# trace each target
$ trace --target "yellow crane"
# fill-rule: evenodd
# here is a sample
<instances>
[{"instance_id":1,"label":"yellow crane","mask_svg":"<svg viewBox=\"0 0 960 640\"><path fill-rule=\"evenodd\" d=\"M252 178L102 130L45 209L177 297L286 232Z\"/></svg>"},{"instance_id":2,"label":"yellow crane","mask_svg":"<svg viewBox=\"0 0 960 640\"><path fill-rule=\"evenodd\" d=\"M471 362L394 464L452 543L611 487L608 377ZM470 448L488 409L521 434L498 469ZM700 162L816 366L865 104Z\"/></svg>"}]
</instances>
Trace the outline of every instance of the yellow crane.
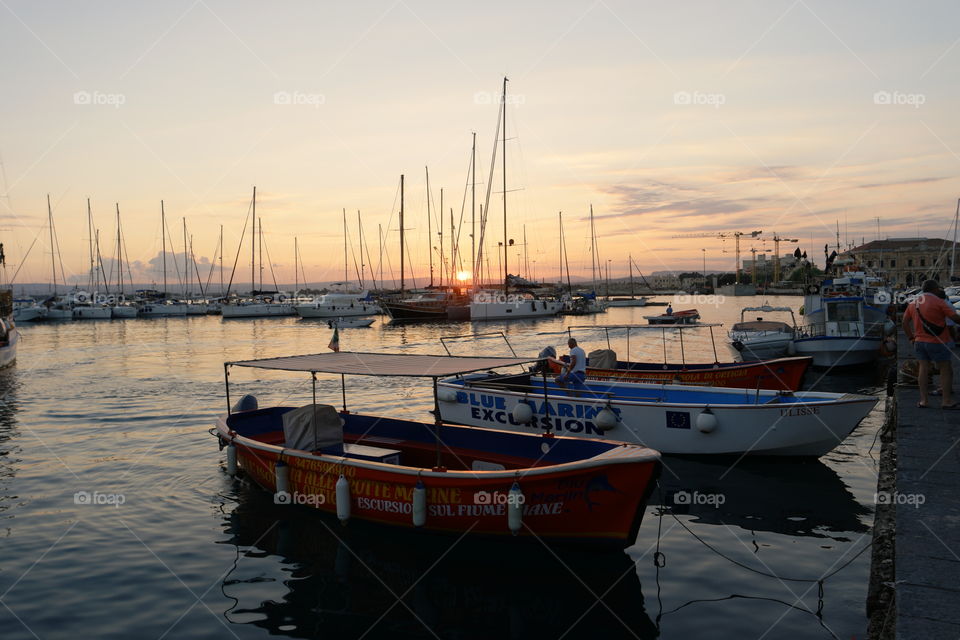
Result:
<instances>
[{"instance_id":1,"label":"yellow crane","mask_svg":"<svg viewBox=\"0 0 960 640\"><path fill-rule=\"evenodd\" d=\"M779 247L780 242L796 243L800 240L791 238L785 238L780 236L775 232L773 237L775 258L774 261L774 269L773 282L776 283L780 282L781 278L781 271Z\"/></svg>"},{"instance_id":2,"label":"yellow crane","mask_svg":"<svg viewBox=\"0 0 960 640\"><path fill-rule=\"evenodd\" d=\"M731 232L703 233L683 234L672 236L672 238L696 238L713 237L724 238L733 237L735 241L736 271L736 275L735 280L736 284L740 284L741 267L740 254L740 236L747 236L755 238L762 234L761 230L749 232Z\"/></svg>"}]
</instances>

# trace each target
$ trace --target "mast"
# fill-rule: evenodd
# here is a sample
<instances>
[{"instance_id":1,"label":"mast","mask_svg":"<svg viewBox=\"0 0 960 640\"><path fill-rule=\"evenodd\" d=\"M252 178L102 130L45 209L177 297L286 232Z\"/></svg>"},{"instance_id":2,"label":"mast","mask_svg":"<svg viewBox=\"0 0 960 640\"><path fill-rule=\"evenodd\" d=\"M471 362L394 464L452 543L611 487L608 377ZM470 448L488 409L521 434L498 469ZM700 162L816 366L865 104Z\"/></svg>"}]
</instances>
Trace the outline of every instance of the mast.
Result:
<instances>
[{"instance_id":1,"label":"mast","mask_svg":"<svg viewBox=\"0 0 960 640\"><path fill-rule=\"evenodd\" d=\"M165 216L164 201L161 199L161 217L162 249L163 282L163 298L166 299L167 295L166 288L167 290L166 250L165 237L165 232L166 228L165 223Z\"/></svg>"},{"instance_id":2,"label":"mast","mask_svg":"<svg viewBox=\"0 0 960 640\"><path fill-rule=\"evenodd\" d=\"M428 224L428 243L429 269L430 279L429 286L431 289L434 285L434 272L432 246L432 226L430 205L431 195L429 181L429 172L428 167L425 167L426 175L427 204Z\"/></svg>"},{"instance_id":3,"label":"mast","mask_svg":"<svg viewBox=\"0 0 960 640\"><path fill-rule=\"evenodd\" d=\"M953 245L951 250L950 273L950 281L952 282L955 272L956 243L957 241L957 224L960 219L960 199L958 199L957 208L955 215Z\"/></svg>"},{"instance_id":4,"label":"mast","mask_svg":"<svg viewBox=\"0 0 960 640\"><path fill-rule=\"evenodd\" d=\"M57 292L56 285L57 287L56 274L56 264L54 244L53 221L49 194L47 194L48 214L48 222L50 239L52 274L52 295L56 296Z\"/></svg>"},{"instance_id":5,"label":"mast","mask_svg":"<svg viewBox=\"0 0 960 640\"><path fill-rule=\"evenodd\" d=\"M440 263L440 286L443 287L443 279L445 268L443 238L443 217L444 189L441 187L440 194L439 233Z\"/></svg>"},{"instance_id":6,"label":"mast","mask_svg":"<svg viewBox=\"0 0 960 640\"><path fill-rule=\"evenodd\" d=\"M344 284L345 286L349 279L348 272L348 263L347 230L347 226L345 208L342 208L342 217L344 241L343 251L344 263Z\"/></svg>"},{"instance_id":7,"label":"mast","mask_svg":"<svg viewBox=\"0 0 960 640\"><path fill-rule=\"evenodd\" d=\"M253 296L256 288L256 280L255 271L256 259L255 255L256 247L256 185L253 189L252 212L253 226L251 238L251 296Z\"/></svg>"},{"instance_id":8,"label":"mast","mask_svg":"<svg viewBox=\"0 0 960 640\"><path fill-rule=\"evenodd\" d=\"M298 278L298 270L297 272L298 264L298 246L297 237L295 237L295 244L294 251L295 263L294 267L295 271L295 283L294 296L297 297L298 285L299 285Z\"/></svg>"},{"instance_id":9,"label":"mast","mask_svg":"<svg viewBox=\"0 0 960 640\"><path fill-rule=\"evenodd\" d=\"M632 273L633 263L632 258L632 254L629 254L628 258L629 262L629 271L630 291L630 295L632 299L635 295L634 288L634 283ZM706 282L705 269L704 271L704 278Z\"/></svg>"},{"instance_id":10,"label":"mast","mask_svg":"<svg viewBox=\"0 0 960 640\"><path fill-rule=\"evenodd\" d=\"M452 287L456 281L455 277L456 273L456 261L457 247L455 242L456 236L454 232L454 214L452 206L450 209L450 240L451 244L450 273L449 281Z\"/></svg>"},{"instance_id":11,"label":"mast","mask_svg":"<svg viewBox=\"0 0 960 640\"><path fill-rule=\"evenodd\" d=\"M360 290L362 291L364 287L365 271L365 267L363 249L363 233L361 215L359 208L357 212L358 226L358 234L360 254Z\"/></svg>"},{"instance_id":12,"label":"mast","mask_svg":"<svg viewBox=\"0 0 960 640\"><path fill-rule=\"evenodd\" d=\"M476 274L477 268L476 259L476 198L475 190L476 182L475 169L476 147L476 132L472 132L473 141L471 155L471 271L471 284L473 289L476 290Z\"/></svg>"},{"instance_id":13,"label":"mast","mask_svg":"<svg viewBox=\"0 0 960 640\"><path fill-rule=\"evenodd\" d=\"M527 243L526 230L526 226L524 223L523 228L524 267L525 276L529 279L530 277L529 263Z\"/></svg>"},{"instance_id":14,"label":"mast","mask_svg":"<svg viewBox=\"0 0 960 640\"><path fill-rule=\"evenodd\" d=\"M89 254L89 260L88 287L92 289L94 284L94 272L95 268L94 257L94 245L92 221L92 214L90 200L91 199L87 198L88 228Z\"/></svg>"},{"instance_id":15,"label":"mast","mask_svg":"<svg viewBox=\"0 0 960 640\"><path fill-rule=\"evenodd\" d=\"M591 251L591 269L593 285L595 289L597 280L596 271L597 262L595 234L593 208L591 203L590 208L590 217Z\"/></svg>"},{"instance_id":16,"label":"mast","mask_svg":"<svg viewBox=\"0 0 960 640\"><path fill-rule=\"evenodd\" d=\"M400 184L400 213L399 217L400 223L400 268L401 273L400 282L400 292L403 293L405 285L405 257L404 244L405 240L404 223L404 176L402 173Z\"/></svg>"},{"instance_id":17,"label":"mast","mask_svg":"<svg viewBox=\"0 0 960 640\"><path fill-rule=\"evenodd\" d=\"M223 226L221 223L220 228L220 282L221 288L220 286L221 298L224 294L223 267Z\"/></svg>"},{"instance_id":18,"label":"mast","mask_svg":"<svg viewBox=\"0 0 960 640\"><path fill-rule=\"evenodd\" d=\"M508 78L504 76L501 102L503 123L502 142L503 147L502 156L502 175L503 197L503 212L504 256L503 264L504 272L504 295L508 294L508 262L507 258L508 252L507 223L507 201L506 178L506 104L505 99L506 85Z\"/></svg>"},{"instance_id":19,"label":"mast","mask_svg":"<svg viewBox=\"0 0 960 640\"><path fill-rule=\"evenodd\" d=\"M118 258L117 262L118 274L118 293L121 298L123 295L123 289L122 270L123 262L121 226L119 207L119 203L116 203L117 223L117 254Z\"/></svg>"},{"instance_id":20,"label":"mast","mask_svg":"<svg viewBox=\"0 0 960 640\"><path fill-rule=\"evenodd\" d=\"M262 220L262 216L258 225L259 257L259 262L258 266L259 276L259 290L262 294L263 288L263 273L264 269L263 264L263 241Z\"/></svg>"},{"instance_id":21,"label":"mast","mask_svg":"<svg viewBox=\"0 0 960 640\"><path fill-rule=\"evenodd\" d=\"M188 247L186 223L185 216L182 218L183 228L184 254L183 288L185 298L189 298L188 285Z\"/></svg>"}]
</instances>

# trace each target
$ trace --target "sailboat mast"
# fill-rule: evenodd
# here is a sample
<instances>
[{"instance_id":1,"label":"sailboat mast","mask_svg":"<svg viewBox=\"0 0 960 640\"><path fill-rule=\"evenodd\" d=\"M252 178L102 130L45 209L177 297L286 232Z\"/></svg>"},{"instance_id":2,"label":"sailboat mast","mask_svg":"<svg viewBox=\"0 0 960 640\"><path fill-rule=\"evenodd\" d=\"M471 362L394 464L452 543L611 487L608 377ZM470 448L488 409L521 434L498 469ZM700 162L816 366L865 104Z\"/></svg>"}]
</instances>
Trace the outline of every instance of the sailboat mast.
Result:
<instances>
[{"instance_id":1,"label":"sailboat mast","mask_svg":"<svg viewBox=\"0 0 960 640\"><path fill-rule=\"evenodd\" d=\"M456 261L457 247L455 242L454 223L454 214L452 206L450 209L450 240L451 244L450 273L449 282L452 287L455 282Z\"/></svg>"},{"instance_id":2,"label":"sailboat mast","mask_svg":"<svg viewBox=\"0 0 960 640\"><path fill-rule=\"evenodd\" d=\"M188 285L189 280L188 279L188 247L186 221L184 216L182 219L183 227L184 255L183 287L185 298L189 298Z\"/></svg>"},{"instance_id":3,"label":"sailboat mast","mask_svg":"<svg viewBox=\"0 0 960 640\"><path fill-rule=\"evenodd\" d=\"M476 156L476 132L472 132L472 137L473 141L471 155L471 267L472 271L471 276L472 289L476 289L476 275L478 271L476 261L476 195L475 191L476 183L476 166L475 162Z\"/></svg>"},{"instance_id":4,"label":"sailboat mast","mask_svg":"<svg viewBox=\"0 0 960 640\"><path fill-rule=\"evenodd\" d=\"M443 279L445 268L443 238L443 231L444 189L441 187L440 194L439 232L440 265L440 286L443 287Z\"/></svg>"},{"instance_id":5,"label":"sailboat mast","mask_svg":"<svg viewBox=\"0 0 960 640\"><path fill-rule=\"evenodd\" d=\"M596 286L597 279L596 270L597 262L598 262L596 254L596 246L594 224L594 217L592 203L590 206L590 225L591 243L590 247L591 257L591 264L592 282L595 289Z\"/></svg>"},{"instance_id":6,"label":"sailboat mast","mask_svg":"<svg viewBox=\"0 0 960 640\"><path fill-rule=\"evenodd\" d=\"M358 226L359 252L360 252L360 290L364 289L365 272L363 236L362 222L359 208L357 212Z\"/></svg>"},{"instance_id":7,"label":"sailboat mast","mask_svg":"<svg viewBox=\"0 0 960 640\"><path fill-rule=\"evenodd\" d=\"M507 201L506 178L506 104L505 99L506 85L508 78L504 76L501 101L503 125L502 140L502 176L503 198L503 213L504 255L503 263L504 273L504 294L508 294L508 262L507 258L508 252L507 223Z\"/></svg>"},{"instance_id":8,"label":"sailboat mast","mask_svg":"<svg viewBox=\"0 0 960 640\"><path fill-rule=\"evenodd\" d=\"M52 211L49 194L47 194L48 214L48 221L50 241L52 272L52 293L55 297L57 293L56 287L57 285L56 276L56 262L54 242Z\"/></svg>"},{"instance_id":9,"label":"sailboat mast","mask_svg":"<svg viewBox=\"0 0 960 640\"><path fill-rule=\"evenodd\" d=\"M118 293L122 298L123 292L123 286L122 273L123 259L121 237L121 224L120 219L119 204L116 202L117 224L117 260L116 260L118 271Z\"/></svg>"},{"instance_id":10,"label":"sailboat mast","mask_svg":"<svg viewBox=\"0 0 960 640\"><path fill-rule=\"evenodd\" d=\"M221 296L225 295L224 294L223 267L223 226L221 223L220 228L220 248L219 252L220 264L220 288Z\"/></svg>"},{"instance_id":11,"label":"sailboat mast","mask_svg":"<svg viewBox=\"0 0 960 640\"><path fill-rule=\"evenodd\" d=\"M162 250L163 285L163 298L167 298L167 280L166 257L166 243L165 245L166 235L165 216L164 201L161 199L161 218Z\"/></svg>"},{"instance_id":12,"label":"sailboat mast","mask_svg":"<svg viewBox=\"0 0 960 640\"><path fill-rule=\"evenodd\" d=\"M94 262L94 255L92 217L90 199L87 197L88 229L89 251L89 262L88 283L88 287L92 289L93 287L95 263Z\"/></svg>"},{"instance_id":13,"label":"sailboat mast","mask_svg":"<svg viewBox=\"0 0 960 640\"><path fill-rule=\"evenodd\" d=\"M955 273L956 243L957 241L957 225L960 220L960 199L958 199L957 208L955 215L953 244L951 252L950 275L951 284Z\"/></svg>"},{"instance_id":14,"label":"sailboat mast","mask_svg":"<svg viewBox=\"0 0 960 640\"><path fill-rule=\"evenodd\" d=\"M255 273L256 259L255 255L256 249L256 186L253 187L252 214L253 225L251 239L251 297L256 289L256 278Z\"/></svg>"},{"instance_id":15,"label":"sailboat mast","mask_svg":"<svg viewBox=\"0 0 960 640\"><path fill-rule=\"evenodd\" d=\"M430 204L431 196L429 180L429 172L428 167L425 167L426 175L427 204L428 224L428 242L429 270L430 278L429 287L433 288L434 282L434 270L433 263L432 240L432 226Z\"/></svg>"},{"instance_id":16,"label":"sailboat mast","mask_svg":"<svg viewBox=\"0 0 960 640\"><path fill-rule=\"evenodd\" d=\"M405 285L405 257L404 244L405 240L404 221L404 176L402 173L400 183L400 212L399 216L400 226L400 292L403 293Z\"/></svg>"},{"instance_id":17,"label":"sailboat mast","mask_svg":"<svg viewBox=\"0 0 960 640\"><path fill-rule=\"evenodd\" d=\"M347 226L345 208L342 208L342 218L344 242L343 248L344 266L344 285L346 285L349 279L348 270Z\"/></svg>"},{"instance_id":18,"label":"sailboat mast","mask_svg":"<svg viewBox=\"0 0 960 640\"><path fill-rule=\"evenodd\" d=\"M295 243L294 252L295 262L294 266L295 274L295 285L294 294L296 297L298 290L299 286L298 277L298 244L297 237L295 237Z\"/></svg>"},{"instance_id":19,"label":"sailboat mast","mask_svg":"<svg viewBox=\"0 0 960 640\"><path fill-rule=\"evenodd\" d=\"M259 257L259 291L263 292L263 273L264 269L263 264L263 241L262 216L258 225Z\"/></svg>"},{"instance_id":20,"label":"sailboat mast","mask_svg":"<svg viewBox=\"0 0 960 640\"><path fill-rule=\"evenodd\" d=\"M632 271L633 267L632 254L629 254L628 258L629 262L628 266L629 268L630 290L631 299L634 297L634 284L633 280ZM706 274L704 272L704 278L706 278Z\"/></svg>"}]
</instances>

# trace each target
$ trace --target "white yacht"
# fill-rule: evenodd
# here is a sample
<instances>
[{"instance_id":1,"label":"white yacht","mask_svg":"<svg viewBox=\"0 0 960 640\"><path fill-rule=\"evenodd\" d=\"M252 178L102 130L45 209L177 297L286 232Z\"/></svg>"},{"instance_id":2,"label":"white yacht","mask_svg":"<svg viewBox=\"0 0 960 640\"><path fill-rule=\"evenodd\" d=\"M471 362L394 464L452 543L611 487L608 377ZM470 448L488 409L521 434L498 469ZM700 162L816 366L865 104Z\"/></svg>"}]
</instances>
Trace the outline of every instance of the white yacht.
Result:
<instances>
[{"instance_id":1,"label":"white yacht","mask_svg":"<svg viewBox=\"0 0 960 640\"><path fill-rule=\"evenodd\" d=\"M328 293L318 297L312 301L296 304L295 309L297 314L303 318L341 318L355 316L366 316L379 314L383 311L366 290L359 294L341 293Z\"/></svg>"},{"instance_id":2,"label":"white yacht","mask_svg":"<svg viewBox=\"0 0 960 640\"><path fill-rule=\"evenodd\" d=\"M795 315L790 307L774 307L764 305L757 307L746 307L741 310L741 321L733 325L728 335L732 346L741 353L743 360L763 360L777 358L786 354L793 349L792 344L796 327ZM790 313L791 323L767 319L758 315L755 320L745 320L746 313Z\"/></svg>"}]
</instances>

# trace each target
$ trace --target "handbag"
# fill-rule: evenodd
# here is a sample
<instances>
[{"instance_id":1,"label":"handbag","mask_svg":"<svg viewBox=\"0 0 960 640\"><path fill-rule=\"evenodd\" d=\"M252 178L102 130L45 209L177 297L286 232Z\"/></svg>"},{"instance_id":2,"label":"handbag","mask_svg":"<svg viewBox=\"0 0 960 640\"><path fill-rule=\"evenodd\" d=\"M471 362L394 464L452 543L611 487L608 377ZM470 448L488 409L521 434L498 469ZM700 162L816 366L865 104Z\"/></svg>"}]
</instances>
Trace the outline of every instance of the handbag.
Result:
<instances>
[{"instance_id":1,"label":"handbag","mask_svg":"<svg viewBox=\"0 0 960 640\"><path fill-rule=\"evenodd\" d=\"M915 308L923 329L930 335L938 338L946 328L946 326L937 325L930 322L925 319L920 310L920 300L917 300Z\"/></svg>"}]
</instances>

